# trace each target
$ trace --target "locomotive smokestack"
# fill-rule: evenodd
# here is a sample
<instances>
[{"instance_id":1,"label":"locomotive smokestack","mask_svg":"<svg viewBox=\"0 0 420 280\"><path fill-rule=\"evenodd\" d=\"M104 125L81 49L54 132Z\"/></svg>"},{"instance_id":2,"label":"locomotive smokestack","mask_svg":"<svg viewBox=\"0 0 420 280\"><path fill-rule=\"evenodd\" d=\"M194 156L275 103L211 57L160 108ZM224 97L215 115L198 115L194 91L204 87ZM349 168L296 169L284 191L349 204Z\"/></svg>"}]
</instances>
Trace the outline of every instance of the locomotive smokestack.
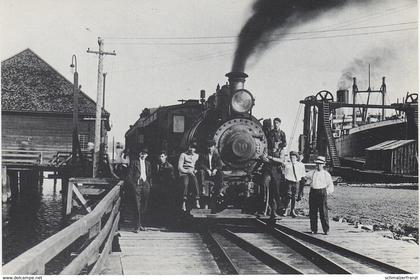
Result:
<instances>
[{"instance_id":1,"label":"locomotive smokestack","mask_svg":"<svg viewBox=\"0 0 420 280\"><path fill-rule=\"evenodd\" d=\"M224 75L229 78L228 79L231 89L232 92L234 92L239 89L244 89L244 87L245 79L249 76L245 73L241 72L231 72Z\"/></svg>"}]
</instances>

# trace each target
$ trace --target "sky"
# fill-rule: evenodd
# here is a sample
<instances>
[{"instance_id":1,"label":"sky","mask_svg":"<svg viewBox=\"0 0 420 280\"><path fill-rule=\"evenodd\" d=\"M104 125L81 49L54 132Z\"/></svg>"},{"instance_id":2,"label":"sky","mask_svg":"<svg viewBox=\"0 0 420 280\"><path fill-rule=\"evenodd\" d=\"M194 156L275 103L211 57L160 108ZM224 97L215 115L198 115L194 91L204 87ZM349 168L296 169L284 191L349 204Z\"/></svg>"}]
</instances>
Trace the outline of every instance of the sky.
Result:
<instances>
[{"instance_id":1,"label":"sky","mask_svg":"<svg viewBox=\"0 0 420 280\"><path fill-rule=\"evenodd\" d=\"M208 95L214 92L217 85L226 83L225 73L230 72L236 43L236 37L251 14L253 0L189 0L119 1L97 0L84 1L40 0L34 1L12 0L2 0L1 15L1 61L27 48L31 49L72 82L72 73L69 67L73 53L77 56L79 79L83 91L96 101L97 73L98 56L86 52L87 48L98 50L97 36L104 38L104 50L116 52L117 56L106 56L104 60L104 70L107 74L106 83L106 108L111 114L112 128L109 139L124 141L124 133L138 118L143 108L176 104L178 99L199 98L200 89L204 89ZM359 82L359 89L367 89L367 63L371 62L372 88L379 89L382 76L386 76L387 88L387 103L399 101L408 92L418 92L418 57L417 2L412 0L373 0L361 5L349 5L339 10L333 10L294 28L281 40L275 42L267 49L250 58L245 71L249 76L244 86L252 92L256 100L253 112L257 118L281 118L284 131L295 147L302 128L303 109L297 117L299 101L322 90L328 90L335 93L346 70L353 69Z\"/></svg>"}]
</instances>

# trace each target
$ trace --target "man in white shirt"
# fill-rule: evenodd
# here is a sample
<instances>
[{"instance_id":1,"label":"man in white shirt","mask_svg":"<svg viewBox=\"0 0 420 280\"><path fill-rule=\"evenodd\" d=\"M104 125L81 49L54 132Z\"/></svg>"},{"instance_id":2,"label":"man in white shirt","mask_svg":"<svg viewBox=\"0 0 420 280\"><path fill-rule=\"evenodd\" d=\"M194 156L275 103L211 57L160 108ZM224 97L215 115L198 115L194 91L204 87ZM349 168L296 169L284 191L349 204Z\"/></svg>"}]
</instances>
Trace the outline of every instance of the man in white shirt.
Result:
<instances>
[{"instance_id":1,"label":"man in white shirt","mask_svg":"<svg viewBox=\"0 0 420 280\"><path fill-rule=\"evenodd\" d=\"M327 203L327 195L331 194L334 190L334 187L331 175L325 170L324 171L324 166L326 162L325 157L319 155L315 161L316 165L316 168L307 178L310 182L311 189L309 195L309 211L311 231L312 234L316 234L318 225L318 211L320 215L321 224L325 235L327 235L329 230L328 208Z\"/></svg>"},{"instance_id":2,"label":"man in white shirt","mask_svg":"<svg viewBox=\"0 0 420 280\"><path fill-rule=\"evenodd\" d=\"M190 181L191 182L195 191L196 208L200 208L200 202L199 204L200 194L199 187L196 175L197 170L196 169L196 162L198 161L199 155L195 152L198 144L194 142L189 144L187 151L182 153L179 158L178 165L179 176L181 181L183 193L183 199L182 210L185 211L187 210L187 203L189 188Z\"/></svg>"},{"instance_id":3,"label":"man in white shirt","mask_svg":"<svg viewBox=\"0 0 420 280\"><path fill-rule=\"evenodd\" d=\"M295 209L296 197L297 190L301 180L305 177L306 174L305 167L302 163L298 161L299 155L296 151L290 151L290 161L285 163L284 173L286 181L287 189L286 194L284 198L284 212L285 214L288 207L290 202L291 202L290 216L296 217Z\"/></svg>"}]
</instances>

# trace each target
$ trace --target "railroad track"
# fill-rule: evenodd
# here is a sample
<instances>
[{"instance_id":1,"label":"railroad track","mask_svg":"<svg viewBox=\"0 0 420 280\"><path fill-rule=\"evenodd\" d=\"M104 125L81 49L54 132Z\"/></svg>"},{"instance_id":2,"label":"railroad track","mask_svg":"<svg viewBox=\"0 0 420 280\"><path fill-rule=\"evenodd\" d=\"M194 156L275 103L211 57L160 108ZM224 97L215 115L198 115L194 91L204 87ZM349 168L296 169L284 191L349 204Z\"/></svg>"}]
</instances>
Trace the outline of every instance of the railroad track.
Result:
<instances>
[{"instance_id":1,"label":"railroad track","mask_svg":"<svg viewBox=\"0 0 420 280\"><path fill-rule=\"evenodd\" d=\"M253 223L241 225L224 224L220 223L209 227L203 237L223 274L378 274L382 273L389 274L409 274L409 272L331 243L308 234L302 233L281 225L268 225L265 221L257 220Z\"/></svg>"}]
</instances>

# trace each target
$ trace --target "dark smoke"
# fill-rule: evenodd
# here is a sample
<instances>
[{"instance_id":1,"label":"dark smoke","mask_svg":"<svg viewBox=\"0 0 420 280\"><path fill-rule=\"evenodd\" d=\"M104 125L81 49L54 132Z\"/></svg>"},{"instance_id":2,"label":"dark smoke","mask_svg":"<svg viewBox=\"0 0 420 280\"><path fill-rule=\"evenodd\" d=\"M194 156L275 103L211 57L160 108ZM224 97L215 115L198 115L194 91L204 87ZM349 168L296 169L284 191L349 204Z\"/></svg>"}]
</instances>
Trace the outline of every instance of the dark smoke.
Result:
<instances>
[{"instance_id":1,"label":"dark smoke","mask_svg":"<svg viewBox=\"0 0 420 280\"><path fill-rule=\"evenodd\" d=\"M397 61L397 52L394 48L390 47L377 47L379 48L374 48L365 53L360 55L355 59L343 70L337 86L340 89L346 89L350 88L353 82L353 77L357 77L359 81L358 84L360 84L360 81L366 84L366 88L368 83L367 80L369 64L371 67L371 84L377 84L381 82L381 77L377 74L386 75L389 70L390 69L397 66L395 62Z\"/></svg>"},{"instance_id":2,"label":"dark smoke","mask_svg":"<svg viewBox=\"0 0 420 280\"><path fill-rule=\"evenodd\" d=\"M314 19L324 13L330 10L343 7L346 3L367 2L369 0L277 0L257 0L253 6L253 14L244 26L240 32L236 51L232 68L232 71L237 71L244 72L247 60L253 53L264 50L273 42L282 38L287 30L296 26ZM282 34L274 34L278 29L282 29Z\"/></svg>"}]
</instances>

